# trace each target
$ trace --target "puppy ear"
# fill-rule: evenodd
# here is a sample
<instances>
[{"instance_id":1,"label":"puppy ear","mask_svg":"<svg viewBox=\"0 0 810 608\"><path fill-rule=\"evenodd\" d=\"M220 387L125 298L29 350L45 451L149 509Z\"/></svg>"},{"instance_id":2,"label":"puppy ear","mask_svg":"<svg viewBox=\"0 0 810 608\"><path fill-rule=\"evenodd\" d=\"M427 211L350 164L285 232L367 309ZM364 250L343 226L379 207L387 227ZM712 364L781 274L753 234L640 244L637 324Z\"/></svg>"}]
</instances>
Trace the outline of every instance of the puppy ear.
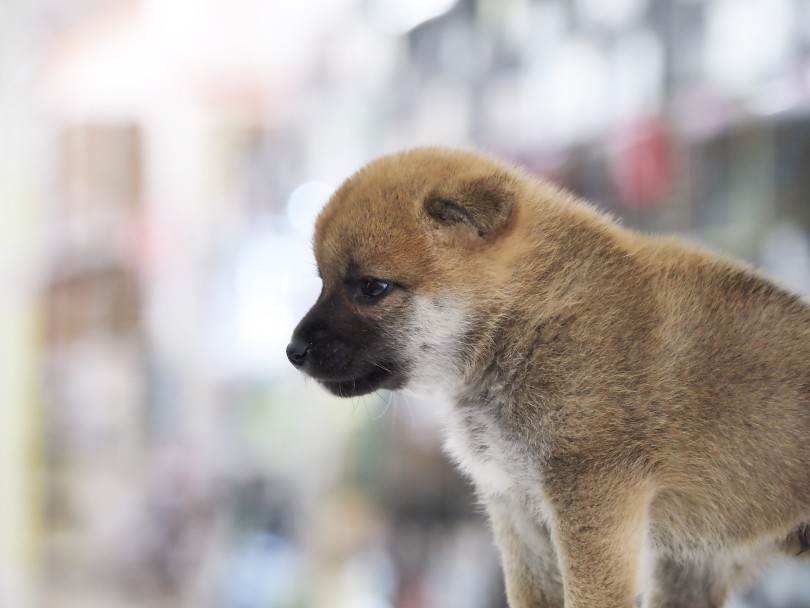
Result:
<instances>
[{"instance_id":1,"label":"puppy ear","mask_svg":"<svg viewBox=\"0 0 810 608\"><path fill-rule=\"evenodd\" d=\"M443 185L428 196L425 202L425 210L431 218L443 225L449 226L466 225L481 239L497 233L505 227L511 214L514 198L514 181L506 174L495 174Z\"/></svg>"}]
</instances>

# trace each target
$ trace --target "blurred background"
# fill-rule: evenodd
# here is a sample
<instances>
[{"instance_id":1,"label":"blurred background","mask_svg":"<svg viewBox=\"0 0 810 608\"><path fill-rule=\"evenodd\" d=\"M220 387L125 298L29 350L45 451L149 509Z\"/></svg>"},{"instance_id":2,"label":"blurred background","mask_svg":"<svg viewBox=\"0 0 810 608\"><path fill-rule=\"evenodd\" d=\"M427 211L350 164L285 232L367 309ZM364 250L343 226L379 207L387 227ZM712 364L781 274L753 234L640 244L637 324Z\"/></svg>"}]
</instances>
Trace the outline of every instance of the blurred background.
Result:
<instances>
[{"instance_id":1,"label":"blurred background","mask_svg":"<svg viewBox=\"0 0 810 608\"><path fill-rule=\"evenodd\" d=\"M795 291L810 293L810 0L71 0L0 0L0 606L9 608L178 607L267 608L499 608L505 605L497 555L478 502L442 454L434 404L396 394L339 402L294 371L283 355L291 330L320 290L309 245L315 215L339 182L376 155L420 144L472 147L507 158L589 197L636 228L673 232L759 265ZM810 570L779 562L734 606L810 607Z\"/></svg>"}]
</instances>

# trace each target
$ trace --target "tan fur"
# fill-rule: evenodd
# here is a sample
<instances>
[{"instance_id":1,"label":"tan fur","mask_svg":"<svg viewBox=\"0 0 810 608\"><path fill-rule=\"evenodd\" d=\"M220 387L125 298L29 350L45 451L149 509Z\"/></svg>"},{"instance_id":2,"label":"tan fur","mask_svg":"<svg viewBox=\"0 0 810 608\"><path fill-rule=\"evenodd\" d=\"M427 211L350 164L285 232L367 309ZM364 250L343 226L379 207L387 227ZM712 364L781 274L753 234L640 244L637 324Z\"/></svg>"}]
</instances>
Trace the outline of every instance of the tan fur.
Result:
<instances>
[{"instance_id":1,"label":"tan fur","mask_svg":"<svg viewBox=\"0 0 810 608\"><path fill-rule=\"evenodd\" d=\"M448 416L449 450L477 484L502 554L510 605L514 608L545 606L631 608L643 585L646 607L720 606L733 585L746 581L765 558L783 548L796 549L802 524L810 519L810 468L805 443L810 437L810 307L744 266L673 240L632 233L568 194L528 174L474 154L437 149L417 149L375 161L344 183L318 219L315 250L326 291L341 282L344 267L355 261L367 276L388 278L403 286L377 305L356 308L355 314L386 327L394 351L408 354L412 374L405 387L431 383L454 402ZM652 558L651 581L641 580L643 555Z\"/></svg>"}]
</instances>

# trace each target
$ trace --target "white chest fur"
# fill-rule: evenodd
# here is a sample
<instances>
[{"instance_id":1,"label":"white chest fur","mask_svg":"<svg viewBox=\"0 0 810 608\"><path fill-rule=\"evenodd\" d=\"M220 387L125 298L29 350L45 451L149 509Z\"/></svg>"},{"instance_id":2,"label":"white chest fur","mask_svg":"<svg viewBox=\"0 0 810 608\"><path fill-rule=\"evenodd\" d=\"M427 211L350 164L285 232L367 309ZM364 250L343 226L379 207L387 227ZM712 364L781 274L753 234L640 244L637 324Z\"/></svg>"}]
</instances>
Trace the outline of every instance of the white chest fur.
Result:
<instances>
[{"instance_id":1,"label":"white chest fur","mask_svg":"<svg viewBox=\"0 0 810 608\"><path fill-rule=\"evenodd\" d=\"M538 507L545 510L545 501L542 496L542 475L537 464L537 454L530 458L516 439L512 438L492 420L482 413L468 410L463 413L458 407L450 407L446 416L445 449L465 474L472 479L479 493L485 496L518 496L539 503Z\"/></svg>"},{"instance_id":2,"label":"white chest fur","mask_svg":"<svg viewBox=\"0 0 810 608\"><path fill-rule=\"evenodd\" d=\"M464 428L462 423L455 419L448 424L444 447L450 456L462 470L466 474L471 478L480 492L486 495L504 495L515 488L516 480L512 473L508 471L504 464L505 457L495 445L491 444L487 446L485 452L471 442L468 431Z\"/></svg>"}]
</instances>

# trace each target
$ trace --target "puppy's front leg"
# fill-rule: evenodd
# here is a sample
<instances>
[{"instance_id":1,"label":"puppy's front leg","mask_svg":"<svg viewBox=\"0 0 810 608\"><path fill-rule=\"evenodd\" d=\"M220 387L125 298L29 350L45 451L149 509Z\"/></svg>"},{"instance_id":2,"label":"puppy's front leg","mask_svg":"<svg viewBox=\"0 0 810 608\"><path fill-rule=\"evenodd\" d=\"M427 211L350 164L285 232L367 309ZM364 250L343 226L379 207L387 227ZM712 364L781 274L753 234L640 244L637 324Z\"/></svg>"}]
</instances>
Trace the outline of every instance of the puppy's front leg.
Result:
<instances>
[{"instance_id":1,"label":"puppy's front leg","mask_svg":"<svg viewBox=\"0 0 810 608\"><path fill-rule=\"evenodd\" d=\"M486 499L487 508L501 555L508 599L511 608L564 608L563 586L556 555L547 526L543 524L539 516L528 509L526 505L504 497L491 497Z\"/></svg>"},{"instance_id":2,"label":"puppy's front leg","mask_svg":"<svg viewBox=\"0 0 810 608\"><path fill-rule=\"evenodd\" d=\"M649 504L649 494L641 483L619 483L612 480L608 483L603 475L580 478L563 477L567 483L551 485L547 491L554 515L552 533L558 552L565 593L565 608L633 608L635 603L637 575L646 533L646 517Z\"/></svg>"}]
</instances>

